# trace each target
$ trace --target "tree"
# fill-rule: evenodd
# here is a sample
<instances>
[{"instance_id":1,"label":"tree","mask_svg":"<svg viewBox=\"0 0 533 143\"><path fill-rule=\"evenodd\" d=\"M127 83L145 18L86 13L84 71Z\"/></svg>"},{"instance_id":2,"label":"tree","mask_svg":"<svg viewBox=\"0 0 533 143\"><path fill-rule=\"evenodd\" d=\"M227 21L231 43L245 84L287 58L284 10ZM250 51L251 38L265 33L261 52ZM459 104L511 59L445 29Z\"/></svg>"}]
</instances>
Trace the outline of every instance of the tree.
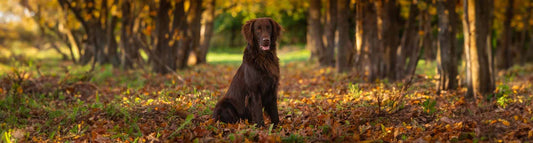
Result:
<instances>
[{"instance_id":1,"label":"tree","mask_svg":"<svg viewBox=\"0 0 533 143\"><path fill-rule=\"evenodd\" d=\"M375 50L377 47L379 55L372 56L377 60L379 60L375 62L379 69L378 74L379 78L388 78L392 80L396 80L394 72L393 73L396 63L397 54L396 51L398 50L399 42L399 16L400 10L397 4L397 0L379 0L374 3L377 10L377 19L381 22L378 22L378 32L379 44L374 48Z\"/></svg>"},{"instance_id":2,"label":"tree","mask_svg":"<svg viewBox=\"0 0 533 143\"><path fill-rule=\"evenodd\" d=\"M505 69L509 68L512 64L513 56L512 52L515 51L513 46L512 45L512 33L513 31L511 25L511 21L513 17L514 13L514 0L507 0L507 5L505 9L505 16L503 22L503 26L501 36L501 43L500 47L498 51L498 60L497 64L496 64L499 69Z\"/></svg>"},{"instance_id":3,"label":"tree","mask_svg":"<svg viewBox=\"0 0 533 143\"><path fill-rule=\"evenodd\" d=\"M491 24L491 12L493 1L491 0L464 0L464 15L463 20L465 40L466 70L466 81L468 90L466 96L467 97L472 98L474 95L481 96L492 93L494 89L493 65L492 65L491 40L490 30Z\"/></svg>"},{"instance_id":4,"label":"tree","mask_svg":"<svg viewBox=\"0 0 533 143\"><path fill-rule=\"evenodd\" d=\"M522 30L520 33L519 44L518 42L517 48L521 48L519 49L518 49L520 54L517 55L517 57L522 65L526 62L527 62L528 57L532 55L533 53L529 53L528 55L528 49L532 50L531 49L526 47L527 37L529 31L529 27L530 27L529 21L531 18L531 13L533 9L533 5L531 5L532 0L524 0L526 6L524 11L523 14L526 15L521 21L523 25ZM532 43L530 42L529 44L531 45Z\"/></svg>"},{"instance_id":5,"label":"tree","mask_svg":"<svg viewBox=\"0 0 533 143\"><path fill-rule=\"evenodd\" d=\"M522 47L524 48L521 53L525 55L522 56L523 60L522 61L523 63L528 62L533 62L533 32L532 25L528 23L533 17L533 16L530 15L533 13L533 0L528 0L526 1L527 5L525 15L527 15L527 18L523 20L524 26L522 40L524 43ZM529 40L526 40L526 35L530 36L529 37ZM525 41L528 41L528 45L526 47Z\"/></svg>"},{"instance_id":6,"label":"tree","mask_svg":"<svg viewBox=\"0 0 533 143\"><path fill-rule=\"evenodd\" d=\"M311 55L310 59L316 59L320 60L321 49L324 49L324 45L322 39L322 28L320 20L321 18L321 11L320 13L321 5L320 0L311 0L310 3L308 18L307 40L307 48L311 51Z\"/></svg>"},{"instance_id":7,"label":"tree","mask_svg":"<svg viewBox=\"0 0 533 143\"><path fill-rule=\"evenodd\" d=\"M116 67L120 64L120 59L117 50L118 45L114 33L114 29L116 28L118 17L111 13L111 8L117 4L117 0L112 1L102 0L97 2L93 0L82 1L78 0L57 0L63 9L71 11L82 25L87 36L86 42L87 46L83 55L80 60L80 64L87 64L92 58L94 62L99 62L100 64L111 63Z\"/></svg>"},{"instance_id":8,"label":"tree","mask_svg":"<svg viewBox=\"0 0 533 143\"><path fill-rule=\"evenodd\" d=\"M181 30L187 30L188 37L184 47L180 48L180 53L181 53L178 60L178 66L181 70L187 66L189 59L190 52L193 52L198 53L201 51L200 46L200 38L202 9L202 0L190 0L190 5L189 10L187 16L187 28Z\"/></svg>"},{"instance_id":9,"label":"tree","mask_svg":"<svg viewBox=\"0 0 533 143\"><path fill-rule=\"evenodd\" d=\"M456 20L455 6L458 0L437 0L437 11L439 19L438 24L439 29L438 34L438 50L437 54L438 70L440 77L438 85L438 91L445 90L455 89L457 86L457 80L456 78L458 74L457 65L457 60L455 42L455 38L456 28L454 23Z\"/></svg>"},{"instance_id":10,"label":"tree","mask_svg":"<svg viewBox=\"0 0 533 143\"><path fill-rule=\"evenodd\" d=\"M195 51L196 59L197 64L203 64L207 62L206 58L211 38L213 34L214 26L215 12L215 8L216 0L209 0L211 1L207 1L206 9L202 16L203 20L202 29L204 29L200 41L200 45L198 49Z\"/></svg>"},{"instance_id":11,"label":"tree","mask_svg":"<svg viewBox=\"0 0 533 143\"><path fill-rule=\"evenodd\" d=\"M416 27L416 18L419 13L416 1L411 1L409 9L408 18L405 27L403 35L401 41L401 47L399 54L397 58L396 71L396 80L402 79L408 76L413 73L416 68L417 62L418 62L419 54L421 48L418 44L419 42L418 33Z\"/></svg>"},{"instance_id":12,"label":"tree","mask_svg":"<svg viewBox=\"0 0 533 143\"><path fill-rule=\"evenodd\" d=\"M337 50L336 63L336 68L337 72L347 72L351 70L353 65L355 55L352 41L350 39L349 31L350 27L347 13L349 13L349 5L350 1L348 0L338 0L338 6L337 4L338 9L337 16L338 26L337 24L338 36L338 41L339 41Z\"/></svg>"},{"instance_id":13,"label":"tree","mask_svg":"<svg viewBox=\"0 0 533 143\"><path fill-rule=\"evenodd\" d=\"M362 71L364 69L368 69L369 76L369 80L373 81L379 77L377 60L380 58L373 56L380 53L376 50L378 37L377 30L377 18L376 10L373 4L368 0L360 0L362 1L357 1L356 12L356 47L357 50L356 57L357 55L356 64L358 71Z\"/></svg>"},{"instance_id":14,"label":"tree","mask_svg":"<svg viewBox=\"0 0 533 143\"><path fill-rule=\"evenodd\" d=\"M80 52L78 40L75 40L71 30L68 28L63 28L69 26L64 23L70 18L69 16L64 14L64 11L60 10L56 10L58 5L54 1L47 3L39 1L34 1L22 0L18 3L21 5L27 10L35 14L32 18L39 28L40 35L46 40L42 41L45 42L50 43L50 47L52 47L57 52L61 54L64 60L71 58L73 63L77 63L77 59L74 55L74 47ZM70 57L59 49L59 45L57 41L63 42L69 49ZM37 46L44 44L39 42ZM59 20L61 19L57 17L61 17L65 19Z\"/></svg>"},{"instance_id":15,"label":"tree","mask_svg":"<svg viewBox=\"0 0 533 143\"><path fill-rule=\"evenodd\" d=\"M436 56L437 46L433 46L434 42L433 32L432 28L433 28L431 23L432 21L432 16L430 13L430 7L434 5L431 1L433 0L422 0L421 3L423 3L421 7L421 11L419 31L422 33L420 42L423 50L423 54L425 58L425 59L428 63L434 60Z\"/></svg>"},{"instance_id":16,"label":"tree","mask_svg":"<svg viewBox=\"0 0 533 143\"><path fill-rule=\"evenodd\" d=\"M319 55L320 53L319 60L320 65L325 66L333 67L335 64L334 56L335 46L335 39L336 35L335 33L337 29L337 0L328 0L326 11L327 11L326 18L325 34L324 34L326 41L325 45L323 48L325 49L320 50Z\"/></svg>"},{"instance_id":17,"label":"tree","mask_svg":"<svg viewBox=\"0 0 533 143\"><path fill-rule=\"evenodd\" d=\"M170 22L169 12L172 6L170 0L160 0L158 5L156 22L156 27L155 31L156 35L155 40L155 48L154 52L156 57L151 57L154 59L153 70L158 73L162 73L163 74L171 72L175 70L177 65L176 64L177 57L176 56L177 47L169 44L171 40L170 35L174 35L173 30L170 30L169 24ZM174 11L176 12L179 11L183 11L183 1L181 1L176 4ZM175 20L172 28L176 30L175 23L181 22L176 19Z\"/></svg>"},{"instance_id":18,"label":"tree","mask_svg":"<svg viewBox=\"0 0 533 143\"><path fill-rule=\"evenodd\" d=\"M122 50L123 48L122 60L121 58L122 63L121 63L125 70L126 69L130 69L134 68L134 64L136 63L140 63L142 60L139 51L138 43L134 42L137 41L134 36L136 35L135 31L138 31L138 28L136 29L135 30L134 23L137 11L135 11L135 6L132 0L123 0L121 4L122 17L121 20L121 39L120 41L121 45Z\"/></svg>"}]
</instances>

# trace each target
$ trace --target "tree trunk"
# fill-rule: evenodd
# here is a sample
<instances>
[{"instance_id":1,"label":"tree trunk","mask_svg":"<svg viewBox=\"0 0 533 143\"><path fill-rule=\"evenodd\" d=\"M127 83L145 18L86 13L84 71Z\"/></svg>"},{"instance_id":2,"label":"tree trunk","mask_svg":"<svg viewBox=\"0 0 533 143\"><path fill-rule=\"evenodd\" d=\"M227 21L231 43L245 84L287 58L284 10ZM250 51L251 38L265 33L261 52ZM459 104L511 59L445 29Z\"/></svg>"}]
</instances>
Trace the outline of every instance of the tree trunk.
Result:
<instances>
[{"instance_id":1,"label":"tree trunk","mask_svg":"<svg viewBox=\"0 0 533 143\"><path fill-rule=\"evenodd\" d=\"M124 0L122 4L122 13L121 42L121 46L123 50L122 59L122 65L124 69L132 69L134 68L134 64L139 62L141 59L139 52L139 48L135 43L134 36L135 34L133 29L134 27L134 22L135 18L134 13L134 6L132 6L132 1L130 0Z\"/></svg>"},{"instance_id":2,"label":"tree trunk","mask_svg":"<svg viewBox=\"0 0 533 143\"><path fill-rule=\"evenodd\" d=\"M200 49L201 31L202 23L201 25L202 15L202 0L190 0L190 7L189 12L190 16L188 18L188 24L190 29L192 43L191 45L191 49L196 55ZM181 64L180 65L179 69L182 69L186 67L188 63L189 59L189 55L187 55L183 62L185 63Z\"/></svg>"},{"instance_id":3,"label":"tree trunk","mask_svg":"<svg viewBox=\"0 0 533 143\"><path fill-rule=\"evenodd\" d=\"M530 37L529 44L527 48L526 54L525 59L526 57L526 62L533 62L533 33L531 30L529 36Z\"/></svg>"},{"instance_id":4,"label":"tree trunk","mask_svg":"<svg viewBox=\"0 0 533 143\"><path fill-rule=\"evenodd\" d=\"M486 95L492 93L494 89L494 81L492 64L491 44L490 24L491 20L492 0L464 0L465 16L463 20L465 34L465 51L467 67L466 66L467 78L467 85L468 89L466 97L471 98L475 96L473 95L480 96Z\"/></svg>"},{"instance_id":5,"label":"tree trunk","mask_svg":"<svg viewBox=\"0 0 533 143\"><path fill-rule=\"evenodd\" d=\"M334 57L335 45L335 33L337 26L337 0L328 0L327 8L326 23L325 35L326 41L324 49L323 48L319 54L320 54L319 61L320 65L326 67L333 67L335 64Z\"/></svg>"},{"instance_id":6,"label":"tree trunk","mask_svg":"<svg viewBox=\"0 0 533 143\"><path fill-rule=\"evenodd\" d=\"M320 0L311 0L310 2L308 19L307 40L307 49L311 50L311 55L310 60L313 60L318 59L319 61L320 55L320 49L324 49L324 45L321 38L322 38L322 28L320 20L321 16L321 11L320 13L321 5Z\"/></svg>"},{"instance_id":7,"label":"tree trunk","mask_svg":"<svg viewBox=\"0 0 533 143\"><path fill-rule=\"evenodd\" d=\"M401 45L399 53L397 57L396 72L396 79L399 80L403 79L407 75L409 74L409 70L413 69L413 62L418 59L418 52L420 47L418 44L418 35L416 27L416 18L419 12L418 11L417 3L413 0L409 9L409 13L404 32L401 41ZM405 66L407 62L407 67Z\"/></svg>"},{"instance_id":8,"label":"tree trunk","mask_svg":"<svg viewBox=\"0 0 533 143\"><path fill-rule=\"evenodd\" d=\"M429 63L435 59L435 54L437 50L436 46L433 46L433 38L431 22L432 18L430 14L429 10L431 3L432 2L425 1L426 5L427 5L425 9L421 12L422 16L421 17L421 29L424 33L423 37L421 38L422 40L422 45L426 62L427 63ZM454 11L449 11L452 12Z\"/></svg>"},{"instance_id":9,"label":"tree trunk","mask_svg":"<svg viewBox=\"0 0 533 143\"><path fill-rule=\"evenodd\" d=\"M528 17L527 20L525 20L527 24L523 25L525 26L525 31L528 31L529 35L529 40L528 45L527 47L523 47L525 48L523 53L525 54L523 58L524 58L524 62L533 62L533 30L530 24L529 23L529 19L530 21L533 17L529 16L533 13L533 7L531 4L532 2L533 4L533 0L528 0L528 1L530 4L528 6L527 13Z\"/></svg>"},{"instance_id":10,"label":"tree trunk","mask_svg":"<svg viewBox=\"0 0 533 143\"><path fill-rule=\"evenodd\" d=\"M533 33L530 29L529 32L529 45L528 45L525 58L526 58L526 62L533 62Z\"/></svg>"},{"instance_id":11,"label":"tree trunk","mask_svg":"<svg viewBox=\"0 0 533 143\"><path fill-rule=\"evenodd\" d=\"M71 57L73 62L77 64L78 62L79 61L75 58L73 49L76 48L78 51L78 56L81 57L82 55L81 53L82 49L79 41L77 37L75 36L74 35L70 29L64 29L64 32L59 31L58 30L57 35L63 35L60 33L64 33L65 36L60 36L63 37L64 37L63 40L65 44L66 44L69 49Z\"/></svg>"},{"instance_id":12,"label":"tree trunk","mask_svg":"<svg viewBox=\"0 0 533 143\"><path fill-rule=\"evenodd\" d=\"M363 41L364 33L364 26L363 24L364 20L363 13L365 9L364 3L365 4L369 2L362 3L364 2L362 1L356 1L355 7L356 5L355 24L355 36L354 46L355 52L354 59L354 66L356 69L356 71L363 71L364 69L362 64L364 59L363 56L363 51L365 44L364 39Z\"/></svg>"},{"instance_id":13,"label":"tree trunk","mask_svg":"<svg viewBox=\"0 0 533 143\"><path fill-rule=\"evenodd\" d=\"M154 72L165 74L174 71L176 68L176 54L171 51L175 48L169 45L169 23L170 21L168 12L172 6L170 0L159 0L159 7L157 11L156 26L155 31L156 35L155 44L155 52L154 52L157 57L152 57L157 59L154 60L153 68Z\"/></svg>"},{"instance_id":14,"label":"tree trunk","mask_svg":"<svg viewBox=\"0 0 533 143\"><path fill-rule=\"evenodd\" d=\"M182 31L186 31L186 35L182 41L182 42L179 49L178 56L178 67L179 69L183 69L188 66L189 57L191 53L191 51L193 51L197 50L197 49L200 44L200 40L201 16L202 12L201 7L202 1L200 0L190 0L190 5L189 10L187 14L187 22L183 28Z\"/></svg>"},{"instance_id":15,"label":"tree trunk","mask_svg":"<svg viewBox=\"0 0 533 143\"><path fill-rule=\"evenodd\" d=\"M380 61L379 57L375 55L380 54L377 47L378 42L377 25L377 16L375 6L368 0L362 0L358 1L356 11L356 45L357 53L358 57L357 64L361 66L359 71L364 71L368 73L369 81L373 81L378 78L379 72L378 64Z\"/></svg>"},{"instance_id":16,"label":"tree trunk","mask_svg":"<svg viewBox=\"0 0 533 143\"><path fill-rule=\"evenodd\" d=\"M381 59L379 63L379 74L380 72L379 78L384 78L388 77L391 80L395 80L394 75L394 65L396 65L396 52L398 48L399 44L399 28L398 24L399 16L399 8L396 4L396 0L380 0L374 3L376 7L377 11L378 19L380 19L380 22L378 22L379 45L374 48L379 48L379 54L380 52L379 58Z\"/></svg>"},{"instance_id":17,"label":"tree trunk","mask_svg":"<svg viewBox=\"0 0 533 143\"><path fill-rule=\"evenodd\" d=\"M215 6L216 0L212 0L207 3L210 3L206 6L206 10L204 13L203 17L204 23L202 28L203 30L201 40L200 39L201 44L197 51L196 52L196 59L197 64L203 64L207 62L206 57L210 43L211 38L213 34L214 27L215 11Z\"/></svg>"},{"instance_id":18,"label":"tree trunk","mask_svg":"<svg viewBox=\"0 0 533 143\"><path fill-rule=\"evenodd\" d=\"M76 3L81 3L80 1L58 0L58 3L72 12L77 20L79 21L85 30L87 39L85 41L86 47L83 55L80 59L80 63L84 65L88 63L93 58L93 62L97 62L101 64L112 62L115 66L119 64L119 60L117 52L117 44L116 40L114 36L114 30L116 23L117 18L114 16L110 16L110 10L112 6L108 6L107 0L102 0L99 10L94 7L84 7L80 4L76 5ZM90 0L84 2L88 2L93 3L95 2L91 0ZM112 3L116 4L117 0Z\"/></svg>"},{"instance_id":19,"label":"tree trunk","mask_svg":"<svg viewBox=\"0 0 533 143\"><path fill-rule=\"evenodd\" d=\"M336 68L337 72L341 73L342 72L349 72L352 68L354 59L354 50L352 42L350 39L349 31L350 27L348 20L349 6L350 1L348 0L338 0L338 11L337 15L338 25L337 29L338 31L338 38L339 42L338 44L336 60Z\"/></svg>"},{"instance_id":20,"label":"tree trunk","mask_svg":"<svg viewBox=\"0 0 533 143\"><path fill-rule=\"evenodd\" d=\"M511 23L514 13L514 0L508 0L508 2L506 8L505 17L503 22L503 26L501 38L501 45L498 51L498 60L497 64L496 64L499 69L506 69L510 67L511 67L513 58L512 53L513 49L512 44L512 30Z\"/></svg>"},{"instance_id":21,"label":"tree trunk","mask_svg":"<svg viewBox=\"0 0 533 143\"><path fill-rule=\"evenodd\" d=\"M531 13L533 9L533 7L531 4L532 0L528 0L528 6L527 4L525 13L526 17L524 18L523 18L522 22L524 26L520 34L520 41L518 47L520 52L518 53L517 58L521 65L525 64L527 61L527 56L528 58L527 51L528 53L526 45L527 37L529 30L530 24L529 26L529 21L531 18ZM528 43L531 44L531 42Z\"/></svg>"},{"instance_id":22,"label":"tree trunk","mask_svg":"<svg viewBox=\"0 0 533 143\"><path fill-rule=\"evenodd\" d=\"M106 47L107 51L107 55L110 63L115 67L119 67L121 62L120 59L120 55L118 52L118 44L116 40L114 29L115 29L117 24L118 18L114 16L112 16L108 18L109 22L106 27L106 38L108 42Z\"/></svg>"},{"instance_id":23,"label":"tree trunk","mask_svg":"<svg viewBox=\"0 0 533 143\"><path fill-rule=\"evenodd\" d=\"M101 64L104 64L108 62L107 57L105 54L105 50L107 43L107 37L104 30L100 28L95 28L100 26L100 24L99 23L91 22L93 26L90 26L91 32L89 32L87 33L89 38L88 40L88 44L94 47L94 58L93 62L97 62Z\"/></svg>"},{"instance_id":24,"label":"tree trunk","mask_svg":"<svg viewBox=\"0 0 533 143\"><path fill-rule=\"evenodd\" d=\"M440 75L440 79L438 85L438 94L442 90L448 90L457 88L457 80L456 78L458 74L457 66L457 60L455 43L456 39L455 38L456 28L453 23L456 19L455 6L458 0L437 0L437 11L439 20L438 23L439 28L438 35L438 50L437 54L438 67L438 71Z\"/></svg>"}]
</instances>

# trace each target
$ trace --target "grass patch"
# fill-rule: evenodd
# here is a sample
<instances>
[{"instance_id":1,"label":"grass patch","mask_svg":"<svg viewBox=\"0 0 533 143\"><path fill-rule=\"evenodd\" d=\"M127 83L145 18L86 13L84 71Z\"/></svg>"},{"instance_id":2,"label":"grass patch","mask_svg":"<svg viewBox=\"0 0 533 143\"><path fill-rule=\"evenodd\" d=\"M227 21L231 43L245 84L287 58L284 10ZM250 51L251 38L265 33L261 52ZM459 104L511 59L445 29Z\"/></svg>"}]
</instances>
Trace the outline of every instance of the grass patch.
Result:
<instances>
[{"instance_id":1,"label":"grass patch","mask_svg":"<svg viewBox=\"0 0 533 143\"><path fill-rule=\"evenodd\" d=\"M421 59L420 59L416 68L415 74L421 74L425 75L429 77L433 77L437 75L437 65L436 61L429 61Z\"/></svg>"},{"instance_id":2,"label":"grass patch","mask_svg":"<svg viewBox=\"0 0 533 143\"><path fill-rule=\"evenodd\" d=\"M236 65L241 63L242 62L243 50L242 48L228 48L224 47L226 48L215 48L210 50L207 56L207 59L208 63L217 64L234 64ZM289 46L278 49L278 56L280 59L281 64L285 64L290 62L301 61L305 61L309 58L310 54L309 50L305 49L303 45L297 45L295 46Z\"/></svg>"}]
</instances>

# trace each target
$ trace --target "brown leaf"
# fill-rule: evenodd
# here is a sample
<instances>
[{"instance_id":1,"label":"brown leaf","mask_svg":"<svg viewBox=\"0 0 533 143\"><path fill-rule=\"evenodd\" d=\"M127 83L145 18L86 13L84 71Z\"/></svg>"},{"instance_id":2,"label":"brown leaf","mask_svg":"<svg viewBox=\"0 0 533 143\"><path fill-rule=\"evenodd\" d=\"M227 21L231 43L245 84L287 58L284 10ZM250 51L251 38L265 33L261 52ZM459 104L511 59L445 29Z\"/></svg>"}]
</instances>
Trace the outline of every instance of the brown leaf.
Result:
<instances>
[{"instance_id":1,"label":"brown leaf","mask_svg":"<svg viewBox=\"0 0 533 143\"><path fill-rule=\"evenodd\" d=\"M197 127L193 130L197 138L198 137L202 137L206 136L209 132L209 131L201 127Z\"/></svg>"},{"instance_id":2,"label":"brown leaf","mask_svg":"<svg viewBox=\"0 0 533 143\"><path fill-rule=\"evenodd\" d=\"M445 122L443 123L451 124L457 122L447 117L443 117L439 119L441 120L439 121Z\"/></svg>"}]
</instances>

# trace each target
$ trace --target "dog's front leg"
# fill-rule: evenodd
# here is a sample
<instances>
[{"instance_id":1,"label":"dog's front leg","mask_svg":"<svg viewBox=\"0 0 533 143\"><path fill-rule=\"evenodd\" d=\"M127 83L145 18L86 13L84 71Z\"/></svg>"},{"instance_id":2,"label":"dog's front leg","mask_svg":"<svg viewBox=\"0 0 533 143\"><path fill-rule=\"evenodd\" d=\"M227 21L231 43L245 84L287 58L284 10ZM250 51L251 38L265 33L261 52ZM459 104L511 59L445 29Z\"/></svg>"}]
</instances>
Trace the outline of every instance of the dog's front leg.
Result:
<instances>
[{"instance_id":1,"label":"dog's front leg","mask_svg":"<svg viewBox=\"0 0 533 143\"><path fill-rule=\"evenodd\" d=\"M261 96L257 94L251 94L253 95L249 95L250 99L250 101L249 105L252 118L252 122L257 124L258 128L260 126L264 126L263 116L262 107Z\"/></svg>"}]
</instances>

